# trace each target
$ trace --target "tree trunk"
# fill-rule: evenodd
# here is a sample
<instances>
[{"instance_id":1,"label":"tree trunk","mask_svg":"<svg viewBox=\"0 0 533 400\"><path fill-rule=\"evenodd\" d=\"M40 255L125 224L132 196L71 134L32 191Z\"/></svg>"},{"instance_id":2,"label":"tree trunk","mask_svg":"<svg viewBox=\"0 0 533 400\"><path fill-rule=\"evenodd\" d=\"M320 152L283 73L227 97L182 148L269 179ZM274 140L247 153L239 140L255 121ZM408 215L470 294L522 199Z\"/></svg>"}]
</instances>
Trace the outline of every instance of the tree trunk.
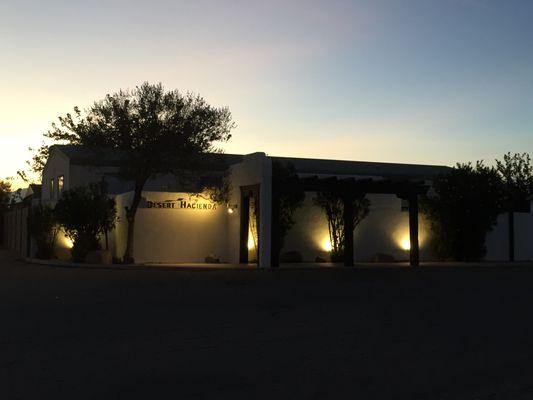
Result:
<instances>
[{"instance_id":1,"label":"tree trunk","mask_svg":"<svg viewBox=\"0 0 533 400\"><path fill-rule=\"evenodd\" d=\"M141 200L142 195L142 191L146 182L148 178L142 177L144 178L140 178L136 181L133 199L130 207L126 207L126 219L128 224L127 235L126 249L123 258L123 262L129 264L135 263L134 254L133 255L134 247L134 235L135 219L137 210Z\"/></svg>"}]
</instances>

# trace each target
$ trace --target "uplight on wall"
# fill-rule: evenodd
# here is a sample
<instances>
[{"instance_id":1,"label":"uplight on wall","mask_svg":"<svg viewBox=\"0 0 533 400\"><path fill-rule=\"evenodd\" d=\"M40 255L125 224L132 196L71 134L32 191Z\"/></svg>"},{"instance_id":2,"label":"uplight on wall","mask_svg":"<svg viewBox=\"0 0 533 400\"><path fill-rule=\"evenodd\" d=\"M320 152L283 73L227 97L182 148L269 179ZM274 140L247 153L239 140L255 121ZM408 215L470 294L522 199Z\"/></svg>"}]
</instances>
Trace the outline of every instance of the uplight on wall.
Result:
<instances>
[{"instance_id":1,"label":"uplight on wall","mask_svg":"<svg viewBox=\"0 0 533 400\"><path fill-rule=\"evenodd\" d=\"M321 246L324 251L331 252L332 248L331 242L328 236L322 241L322 245Z\"/></svg>"},{"instance_id":2,"label":"uplight on wall","mask_svg":"<svg viewBox=\"0 0 533 400\"><path fill-rule=\"evenodd\" d=\"M63 241L64 247L69 248L69 249L73 248L73 241L69 238L65 236Z\"/></svg>"},{"instance_id":3,"label":"uplight on wall","mask_svg":"<svg viewBox=\"0 0 533 400\"><path fill-rule=\"evenodd\" d=\"M404 236L400 241L400 246L403 250L407 251L410 250L411 246L410 241L410 237L408 236Z\"/></svg>"},{"instance_id":4,"label":"uplight on wall","mask_svg":"<svg viewBox=\"0 0 533 400\"><path fill-rule=\"evenodd\" d=\"M249 235L247 244L247 248L250 250L253 250L255 247L255 243L252 236L250 235Z\"/></svg>"}]
</instances>

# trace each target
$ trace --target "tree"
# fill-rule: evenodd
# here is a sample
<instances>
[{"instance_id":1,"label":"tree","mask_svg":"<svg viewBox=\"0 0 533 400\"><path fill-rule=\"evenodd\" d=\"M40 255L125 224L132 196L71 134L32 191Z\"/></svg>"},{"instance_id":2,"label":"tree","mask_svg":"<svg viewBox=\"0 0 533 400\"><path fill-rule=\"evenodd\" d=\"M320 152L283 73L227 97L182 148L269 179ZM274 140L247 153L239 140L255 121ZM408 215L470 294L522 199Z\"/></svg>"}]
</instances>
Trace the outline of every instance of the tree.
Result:
<instances>
[{"instance_id":1,"label":"tree","mask_svg":"<svg viewBox=\"0 0 533 400\"><path fill-rule=\"evenodd\" d=\"M315 204L324 210L328 223L328 228L331 246L331 259L335 262L342 260L344 256L344 240L345 236L344 223L344 204L343 199L334 193L324 192L318 192L314 200ZM360 223L369 213L370 202L366 197L353 199L354 211L353 227L356 228Z\"/></svg>"},{"instance_id":2,"label":"tree","mask_svg":"<svg viewBox=\"0 0 533 400\"><path fill-rule=\"evenodd\" d=\"M3 180L0 180L0 242L3 243L6 238L3 237L4 233L4 229L3 227L4 221L4 217L3 213L8 209L10 201L11 184L7 181Z\"/></svg>"},{"instance_id":3,"label":"tree","mask_svg":"<svg viewBox=\"0 0 533 400\"><path fill-rule=\"evenodd\" d=\"M100 249L100 237L108 231L113 229L116 223L117 217L115 200L108 197L104 189L102 184L91 184L87 186L77 187L63 192L54 209L54 213L58 223L64 230L67 237L73 241L72 254L74 261L82 262L89 251Z\"/></svg>"},{"instance_id":4,"label":"tree","mask_svg":"<svg viewBox=\"0 0 533 400\"><path fill-rule=\"evenodd\" d=\"M421 211L427 216L432 232L432 244L441 259L451 259L459 261L470 261L482 259L486 252L485 240L487 233L495 226L500 209L503 190L501 180L496 169L485 165L481 160L474 164L458 164L451 172L436 177L433 182L433 189L431 193L421 199Z\"/></svg>"},{"instance_id":5,"label":"tree","mask_svg":"<svg viewBox=\"0 0 533 400\"><path fill-rule=\"evenodd\" d=\"M126 180L133 182L133 197L130 205L126 207L127 235L127 243L123 261L129 263L134 262L133 254L135 219L144 186L149 179L159 174L178 173L181 179L194 177L208 168L208 160L207 153L220 152L213 143L228 141L231 136L230 131L235 127L228 109L211 107L201 96L189 93L183 95L178 91L165 91L161 84L145 83L131 91L122 91L106 96L104 100L97 102L82 115L78 107L74 107L74 113L59 118L59 125L53 124L51 129L45 136L53 141L85 146L100 151L110 151L123 157L120 175Z\"/></svg>"},{"instance_id":6,"label":"tree","mask_svg":"<svg viewBox=\"0 0 533 400\"><path fill-rule=\"evenodd\" d=\"M10 203L11 195L11 186L10 182L4 180L0 180L0 213L6 211Z\"/></svg>"},{"instance_id":7,"label":"tree","mask_svg":"<svg viewBox=\"0 0 533 400\"><path fill-rule=\"evenodd\" d=\"M528 197L533 191L533 167L530 156L526 153L520 154L518 153L514 154L508 153L503 156L503 160L496 160L496 168L502 180L504 188L503 199L503 209L508 212L509 252L509 260L514 262L514 212L529 211L529 206Z\"/></svg>"},{"instance_id":8,"label":"tree","mask_svg":"<svg viewBox=\"0 0 533 400\"><path fill-rule=\"evenodd\" d=\"M36 257L42 259L50 259L53 254L53 250L58 231L58 227L56 219L55 220L54 210L48 206L38 205L32 208L29 220L29 232L36 242L37 248L37 252Z\"/></svg>"}]
</instances>

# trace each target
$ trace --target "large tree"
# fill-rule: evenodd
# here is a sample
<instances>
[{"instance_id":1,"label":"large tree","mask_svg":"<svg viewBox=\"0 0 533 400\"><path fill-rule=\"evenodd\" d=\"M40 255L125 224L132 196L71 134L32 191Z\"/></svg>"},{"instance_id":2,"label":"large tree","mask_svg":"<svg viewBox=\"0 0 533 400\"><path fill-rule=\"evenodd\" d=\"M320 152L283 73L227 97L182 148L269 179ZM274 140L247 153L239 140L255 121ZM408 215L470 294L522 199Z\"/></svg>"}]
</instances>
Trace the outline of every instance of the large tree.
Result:
<instances>
[{"instance_id":1,"label":"large tree","mask_svg":"<svg viewBox=\"0 0 533 400\"><path fill-rule=\"evenodd\" d=\"M508 240L509 250L509 260L514 262L514 212L529 211L529 206L528 197L533 191L533 167L529 154L525 153L521 154L518 153L514 154L508 153L504 155L502 160L496 160L496 167L504 186L503 208L508 214L508 228L509 236Z\"/></svg>"},{"instance_id":2,"label":"large tree","mask_svg":"<svg viewBox=\"0 0 533 400\"><path fill-rule=\"evenodd\" d=\"M120 175L126 180L133 182L133 197L131 203L126 209L126 218L128 225L126 250L123 258L123 262L134 262L133 247L135 219L144 186L149 179L159 174L175 173L180 172L180 176L193 174L205 168L206 160L205 153L220 152L215 143L229 140L234 126L230 111L226 108L216 108L208 104L201 96L189 93L183 94L176 90L166 92L161 84L145 83L133 90L120 91L106 96L103 100L96 102L83 113L76 106L73 113L59 118L59 124L53 124L51 129L45 136L55 142L86 146L95 149L101 154L110 152L121 157Z\"/></svg>"},{"instance_id":3,"label":"large tree","mask_svg":"<svg viewBox=\"0 0 533 400\"><path fill-rule=\"evenodd\" d=\"M471 164L458 164L451 172L436 177L433 182L433 189L429 195L422 199L422 212L428 217L433 235L432 243L440 259L451 259L459 261L472 261L482 259L486 252L485 240L487 234L495 225L502 206L502 197L503 189L501 180L495 168L489 167L479 160L475 165Z\"/></svg>"}]
</instances>

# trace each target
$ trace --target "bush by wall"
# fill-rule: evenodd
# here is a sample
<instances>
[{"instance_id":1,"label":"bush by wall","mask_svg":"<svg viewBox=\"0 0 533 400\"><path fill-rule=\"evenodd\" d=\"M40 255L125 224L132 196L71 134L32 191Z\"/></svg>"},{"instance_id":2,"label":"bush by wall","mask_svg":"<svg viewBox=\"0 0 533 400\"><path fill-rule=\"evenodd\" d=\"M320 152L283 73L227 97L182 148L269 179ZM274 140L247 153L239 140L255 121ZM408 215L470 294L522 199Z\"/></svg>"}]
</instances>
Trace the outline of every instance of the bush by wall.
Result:
<instances>
[{"instance_id":1,"label":"bush by wall","mask_svg":"<svg viewBox=\"0 0 533 400\"><path fill-rule=\"evenodd\" d=\"M115 200L108 197L105 192L105 188L100 184L91 184L83 187L77 187L64 192L56 205L54 212L59 225L64 229L66 236L73 241L72 256L74 261L79 262L83 262L87 254L91 251L100 249L100 236L113 229L116 223L117 217Z\"/></svg>"}]
</instances>

